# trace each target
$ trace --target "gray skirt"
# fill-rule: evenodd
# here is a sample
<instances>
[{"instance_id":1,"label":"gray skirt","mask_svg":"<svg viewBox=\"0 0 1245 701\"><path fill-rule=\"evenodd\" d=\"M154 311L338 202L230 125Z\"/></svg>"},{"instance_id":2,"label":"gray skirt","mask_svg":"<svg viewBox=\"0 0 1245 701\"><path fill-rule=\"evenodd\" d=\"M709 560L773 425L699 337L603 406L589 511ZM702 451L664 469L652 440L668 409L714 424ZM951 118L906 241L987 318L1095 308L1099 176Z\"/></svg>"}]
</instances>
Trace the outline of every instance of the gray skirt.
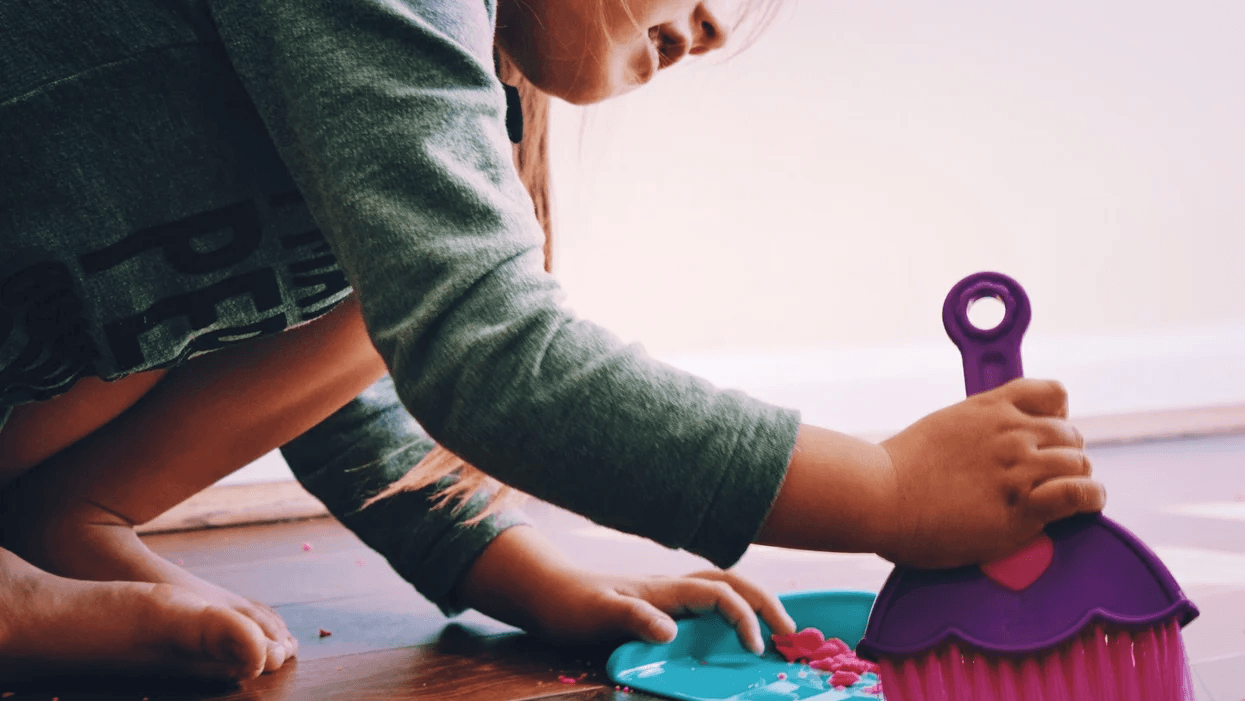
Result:
<instances>
[{"instance_id":1,"label":"gray skirt","mask_svg":"<svg viewBox=\"0 0 1245 701\"><path fill-rule=\"evenodd\" d=\"M229 61L202 2L141 0L87 5L69 0L4 4L0 9L0 416L14 405L45 400L66 391L83 375L112 380L140 371L169 367L222 346L276 333L326 313L352 292Z\"/></svg>"}]
</instances>

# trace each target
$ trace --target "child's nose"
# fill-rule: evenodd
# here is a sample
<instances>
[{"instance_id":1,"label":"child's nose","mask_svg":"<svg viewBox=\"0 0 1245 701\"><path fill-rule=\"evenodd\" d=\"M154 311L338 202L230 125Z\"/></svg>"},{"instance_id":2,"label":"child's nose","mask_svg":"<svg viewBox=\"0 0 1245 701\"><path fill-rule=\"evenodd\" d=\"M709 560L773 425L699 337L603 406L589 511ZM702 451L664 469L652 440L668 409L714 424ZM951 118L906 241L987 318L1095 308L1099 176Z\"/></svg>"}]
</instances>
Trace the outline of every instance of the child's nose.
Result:
<instances>
[{"instance_id":1,"label":"child's nose","mask_svg":"<svg viewBox=\"0 0 1245 701\"><path fill-rule=\"evenodd\" d=\"M693 10L691 18L691 45L688 52L694 55L700 55L719 48L725 45L728 34L726 26L701 2Z\"/></svg>"}]
</instances>

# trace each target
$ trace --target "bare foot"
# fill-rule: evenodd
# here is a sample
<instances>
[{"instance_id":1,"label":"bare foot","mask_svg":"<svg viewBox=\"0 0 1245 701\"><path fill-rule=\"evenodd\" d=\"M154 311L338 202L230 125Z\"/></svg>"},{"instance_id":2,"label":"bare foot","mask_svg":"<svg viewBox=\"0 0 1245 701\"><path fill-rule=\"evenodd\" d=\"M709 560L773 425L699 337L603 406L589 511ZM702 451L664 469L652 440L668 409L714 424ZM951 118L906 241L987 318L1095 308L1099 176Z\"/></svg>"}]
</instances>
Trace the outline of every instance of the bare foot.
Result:
<instances>
[{"instance_id":1,"label":"bare foot","mask_svg":"<svg viewBox=\"0 0 1245 701\"><path fill-rule=\"evenodd\" d=\"M241 614L256 623L266 639L263 672L275 671L297 653L298 644L279 615L268 606L247 599L208 582L155 554L144 544L130 525L115 515L89 504L78 502L73 508L44 509L24 519L20 525L19 536L9 547L31 563L63 577L100 582L117 581L169 584L198 596L207 603Z\"/></svg>"},{"instance_id":2,"label":"bare foot","mask_svg":"<svg viewBox=\"0 0 1245 701\"><path fill-rule=\"evenodd\" d=\"M121 582L87 582L62 578L37 569L7 550L0 549L0 680L9 680L14 671L94 671L167 672L241 681L260 675L265 659L265 639L257 624L236 612L212 604L189 591L165 584Z\"/></svg>"}]
</instances>

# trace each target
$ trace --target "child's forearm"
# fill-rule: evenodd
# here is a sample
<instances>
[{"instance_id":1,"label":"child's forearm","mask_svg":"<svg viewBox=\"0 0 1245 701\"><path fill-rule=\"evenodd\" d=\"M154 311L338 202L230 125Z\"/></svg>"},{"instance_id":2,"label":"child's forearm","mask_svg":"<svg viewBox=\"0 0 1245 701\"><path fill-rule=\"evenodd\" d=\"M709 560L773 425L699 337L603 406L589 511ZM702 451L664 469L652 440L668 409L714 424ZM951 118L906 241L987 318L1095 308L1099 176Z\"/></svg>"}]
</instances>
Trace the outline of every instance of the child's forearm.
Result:
<instances>
[{"instance_id":1,"label":"child's forearm","mask_svg":"<svg viewBox=\"0 0 1245 701\"><path fill-rule=\"evenodd\" d=\"M490 543L472 565L457 588L454 603L464 608L472 608L503 622L528 630L539 629L547 607L556 604L556 589L574 568L573 564L537 530L521 524L503 531Z\"/></svg>"},{"instance_id":2,"label":"child's forearm","mask_svg":"<svg viewBox=\"0 0 1245 701\"><path fill-rule=\"evenodd\" d=\"M823 428L802 424L786 476L769 515L756 541L760 544L791 548L843 552L884 552L892 536L895 473L886 451L879 445Z\"/></svg>"}]
</instances>

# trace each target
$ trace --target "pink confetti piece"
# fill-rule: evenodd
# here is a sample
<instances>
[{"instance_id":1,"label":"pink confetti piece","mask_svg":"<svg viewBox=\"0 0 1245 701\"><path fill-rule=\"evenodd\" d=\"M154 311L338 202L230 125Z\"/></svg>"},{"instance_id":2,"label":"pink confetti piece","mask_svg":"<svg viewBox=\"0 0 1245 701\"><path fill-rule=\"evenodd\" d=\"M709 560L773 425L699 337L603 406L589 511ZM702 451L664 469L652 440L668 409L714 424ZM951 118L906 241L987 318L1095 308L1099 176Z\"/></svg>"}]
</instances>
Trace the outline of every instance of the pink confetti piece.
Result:
<instances>
[{"instance_id":1,"label":"pink confetti piece","mask_svg":"<svg viewBox=\"0 0 1245 701\"><path fill-rule=\"evenodd\" d=\"M331 636L332 632L322 628L318 628L318 634L319 638L323 638Z\"/></svg>"},{"instance_id":2,"label":"pink confetti piece","mask_svg":"<svg viewBox=\"0 0 1245 701\"><path fill-rule=\"evenodd\" d=\"M575 678L564 675L560 675L558 678L561 683L571 685L578 683Z\"/></svg>"},{"instance_id":3,"label":"pink confetti piece","mask_svg":"<svg viewBox=\"0 0 1245 701\"><path fill-rule=\"evenodd\" d=\"M783 680L787 679L787 675L783 672L779 672L778 674L777 672L777 679L782 680Z\"/></svg>"},{"instance_id":4,"label":"pink confetti piece","mask_svg":"<svg viewBox=\"0 0 1245 701\"><path fill-rule=\"evenodd\" d=\"M302 549L304 552L308 552L312 551L313 547L309 542L304 542L302 545Z\"/></svg>"},{"instance_id":5,"label":"pink confetti piece","mask_svg":"<svg viewBox=\"0 0 1245 701\"><path fill-rule=\"evenodd\" d=\"M832 657L851 651L848 645L840 639L836 638L826 640L823 633L818 629L810 627L798 632L784 635L774 635L770 637L780 654L789 662L801 660L813 661Z\"/></svg>"},{"instance_id":6,"label":"pink confetti piece","mask_svg":"<svg viewBox=\"0 0 1245 701\"><path fill-rule=\"evenodd\" d=\"M854 672L840 670L835 672L830 679L830 684L837 688L845 688L853 685L860 681L860 675Z\"/></svg>"}]
</instances>

